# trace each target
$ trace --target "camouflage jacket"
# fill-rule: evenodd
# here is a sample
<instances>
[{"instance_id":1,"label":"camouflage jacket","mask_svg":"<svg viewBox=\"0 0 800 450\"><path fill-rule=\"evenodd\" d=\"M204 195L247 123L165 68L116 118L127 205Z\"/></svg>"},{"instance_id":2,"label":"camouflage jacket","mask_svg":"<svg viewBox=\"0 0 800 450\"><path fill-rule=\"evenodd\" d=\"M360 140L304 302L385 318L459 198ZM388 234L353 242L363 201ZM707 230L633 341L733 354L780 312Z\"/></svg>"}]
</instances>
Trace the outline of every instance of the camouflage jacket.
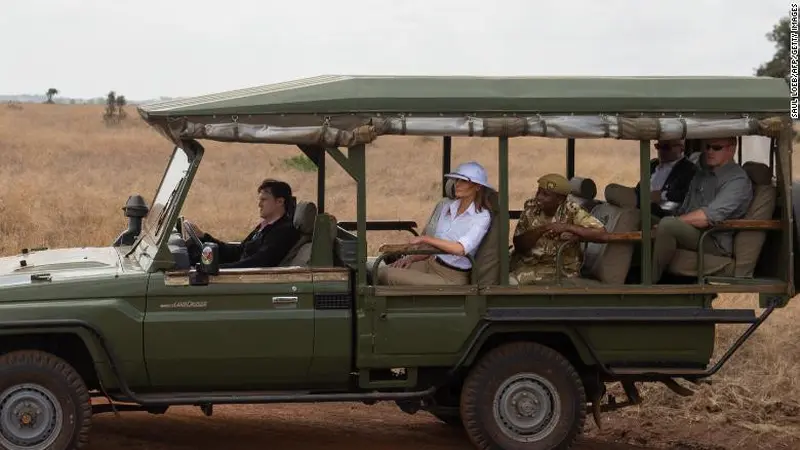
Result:
<instances>
[{"instance_id":1,"label":"camouflage jacket","mask_svg":"<svg viewBox=\"0 0 800 450\"><path fill-rule=\"evenodd\" d=\"M545 214L534 199L529 199L525 203L523 212L514 232L515 237L541 226L551 222L565 223L588 228L603 228L604 224L575 202L567 200L557 209L555 214L551 217ZM542 277L554 276L558 248L569 236L561 236L553 232L547 232L540 237L534 247L523 253L513 250L511 261L511 270L519 274L529 271L542 272ZM567 277L577 276L581 266L583 257L582 247L577 241L567 245L562 254L563 262L563 274Z\"/></svg>"}]
</instances>

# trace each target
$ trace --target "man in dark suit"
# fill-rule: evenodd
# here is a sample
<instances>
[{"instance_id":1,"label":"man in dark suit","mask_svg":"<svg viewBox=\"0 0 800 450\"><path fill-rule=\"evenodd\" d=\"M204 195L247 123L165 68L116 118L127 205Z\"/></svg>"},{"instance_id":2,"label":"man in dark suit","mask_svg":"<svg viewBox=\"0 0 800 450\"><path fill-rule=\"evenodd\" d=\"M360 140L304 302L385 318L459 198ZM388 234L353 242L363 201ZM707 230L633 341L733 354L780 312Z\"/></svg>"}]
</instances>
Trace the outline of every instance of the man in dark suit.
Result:
<instances>
[{"instance_id":1,"label":"man in dark suit","mask_svg":"<svg viewBox=\"0 0 800 450\"><path fill-rule=\"evenodd\" d=\"M185 226L191 226L200 240L206 242L214 242L219 246L220 268L276 267L301 236L299 232L294 226L291 215L292 189L286 182L266 178L258 187L258 204L261 221L241 242L237 244L220 241L209 234L204 232L196 225L189 222L184 222Z\"/></svg>"},{"instance_id":2,"label":"man in dark suit","mask_svg":"<svg viewBox=\"0 0 800 450\"><path fill-rule=\"evenodd\" d=\"M684 140L661 140L654 145L658 152L658 157L650 161L650 175L651 191L649 196L652 214L658 217L674 215L674 211L681 205L688 192L690 183L698 167L684 156L685 144ZM640 183L636 185L637 202L637 208L641 203Z\"/></svg>"}]
</instances>

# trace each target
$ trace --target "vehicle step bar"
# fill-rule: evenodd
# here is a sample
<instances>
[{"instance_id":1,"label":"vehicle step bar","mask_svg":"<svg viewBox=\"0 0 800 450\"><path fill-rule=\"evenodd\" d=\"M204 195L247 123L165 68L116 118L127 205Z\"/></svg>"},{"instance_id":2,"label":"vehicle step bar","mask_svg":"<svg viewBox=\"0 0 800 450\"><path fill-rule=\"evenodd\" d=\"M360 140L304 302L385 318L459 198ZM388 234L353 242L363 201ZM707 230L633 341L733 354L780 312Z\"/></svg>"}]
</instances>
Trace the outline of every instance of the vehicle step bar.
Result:
<instances>
[{"instance_id":1,"label":"vehicle step bar","mask_svg":"<svg viewBox=\"0 0 800 450\"><path fill-rule=\"evenodd\" d=\"M740 324L755 323L759 320L752 309L716 309L692 307L540 307L516 307L512 308L492 308L487 311L487 320L495 322L513 321L573 323L600 322L604 323L625 322L641 323L646 322L693 322Z\"/></svg>"},{"instance_id":2,"label":"vehicle step bar","mask_svg":"<svg viewBox=\"0 0 800 450\"><path fill-rule=\"evenodd\" d=\"M424 391L398 392L331 393L314 393L305 391L289 392L260 391L240 392L236 391L228 392L219 392L211 394L198 392L194 393L138 394L133 398L123 394L109 394L113 400L122 402L131 401L147 406L168 405L231 404L300 403L329 402L371 401L383 401L416 399L431 395L435 392L435 388L430 388Z\"/></svg>"}]
</instances>

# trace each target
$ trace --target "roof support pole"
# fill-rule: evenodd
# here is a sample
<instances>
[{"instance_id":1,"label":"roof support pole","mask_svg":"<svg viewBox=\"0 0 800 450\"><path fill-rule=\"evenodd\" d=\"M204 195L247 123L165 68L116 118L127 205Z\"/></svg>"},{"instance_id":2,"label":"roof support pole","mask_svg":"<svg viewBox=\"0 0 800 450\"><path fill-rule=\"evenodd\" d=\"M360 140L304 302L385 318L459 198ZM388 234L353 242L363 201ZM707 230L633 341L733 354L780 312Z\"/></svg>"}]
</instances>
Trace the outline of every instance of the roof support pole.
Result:
<instances>
[{"instance_id":1,"label":"roof support pole","mask_svg":"<svg viewBox=\"0 0 800 450\"><path fill-rule=\"evenodd\" d=\"M353 177L356 181L357 185L357 235L358 239L357 256L357 286L365 286L367 283L366 260L367 256L366 201L366 176L365 145L361 144L348 149L348 161L353 172Z\"/></svg>"},{"instance_id":2,"label":"roof support pole","mask_svg":"<svg viewBox=\"0 0 800 450\"><path fill-rule=\"evenodd\" d=\"M317 163L318 170L317 175L317 199L318 213L325 213L325 195L326 173L326 151L319 151L319 159Z\"/></svg>"},{"instance_id":3,"label":"roof support pole","mask_svg":"<svg viewBox=\"0 0 800 450\"><path fill-rule=\"evenodd\" d=\"M509 200L508 196L509 188L509 170L508 166L509 144L509 137L499 137L498 159L499 167L499 224L500 222L498 244L500 247L499 251L500 265L500 286L509 286L509 269L510 265L509 244Z\"/></svg>"},{"instance_id":4,"label":"roof support pole","mask_svg":"<svg viewBox=\"0 0 800 450\"><path fill-rule=\"evenodd\" d=\"M445 185L444 175L451 171L452 139L450 136L444 136L443 139L442 172L442 198L447 196Z\"/></svg>"},{"instance_id":5,"label":"roof support pole","mask_svg":"<svg viewBox=\"0 0 800 450\"><path fill-rule=\"evenodd\" d=\"M351 159L343 154L339 148L331 147L333 148L326 148L327 152L354 180L358 180L357 172L354 168ZM351 151L351 150L358 147L354 147L347 151L349 156Z\"/></svg>"},{"instance_id":6,"label":"roof support pole","mask_svg":"<svg viewBox=\"0 0 800 450\"><path fill-rule=\"evenodd\" d=\"M575 175L575 139L570 137L567 141L567 145L566 150L567 150L566 161L566 179L572 179Z\"/></svg>"},{"instance_id":7,"label":"roof support pole","mask_svg":"<svg viewBox=\"0 0 800 450\"><path fill-rule=\"evenodd\" d=\"M743 148L742 150L743 140L741 135L737 139L737 143L738 153L737 151L738 163L740 165L742 165L743 155Z\"/></svg>"},{"instance_id":8,"label":"roof support pole","mask_svg":"<svg viewBox=\"0 0 800 450\"><path fill-rule=\"evenodd\" d=\"M298 148L317 166L317 203L318 213L324 213L325 211L324 205L325 197L325 174L326 152L324 148L314 146L298 145Z\"/></svg>"},{"instance_id":9,"label":"roof support pole","mask_svg":"<svg viewBox=\"0 0 800 450\"><path fill-rule=\"evenodd\" d=\"M651 255L652 251L651 228L651 203L649 200L651 188L650 177L650 151L649 140L640 140L640 186L641 198L645 200L640 202L642 236L641 245L641 284L650 286L652 278L652 259Z\"/></svg>"}]
</instances>

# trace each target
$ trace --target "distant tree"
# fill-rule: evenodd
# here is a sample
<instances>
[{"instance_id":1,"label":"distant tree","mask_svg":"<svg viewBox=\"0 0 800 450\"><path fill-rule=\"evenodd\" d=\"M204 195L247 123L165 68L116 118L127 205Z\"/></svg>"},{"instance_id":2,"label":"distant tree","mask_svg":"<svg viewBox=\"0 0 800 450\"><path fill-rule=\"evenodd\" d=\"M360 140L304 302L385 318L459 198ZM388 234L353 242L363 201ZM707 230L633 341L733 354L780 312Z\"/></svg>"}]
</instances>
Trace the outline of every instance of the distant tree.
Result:
<instances>
[{"instance_id":1,"label":"distant tree","mask_svg":"<svg viewBox=\"0 0 800 450\"><path fill-rule=\"evenodd\" d=\"M47 101L44 103L53 104L53 98L54 96L59 94L59 93L58 89L54 88L49 88L46 93Z\"/></svg>"},{"instance_id":2,"label":"distant tree","mask_svg":"<svg viewBox=\"0 0 800 450\"><path fill-rule=\"evenodd\" d=\"M758 67L755 72L755 75L782 78L788 81L789 77L790 31L790 27L789 16L780 19L771 32L766 34L767 40L774 43L776 51L772 59Z\"/></svg>"},{"instance_id":3,"label":"distant tree","mask_svg":"<svg viewBox=\"0 0 800 450\"><path fill-rule=\"evenodd\" d=\"M127 103L126 99L124 95L120 95L116 97L116 103L118 118L121 120L126 118L126 113L123 108Z\"/></svg>"},{"instance_id":4,"label":"distant tree","mask_svg":"<svg viewBox=\"0 0 800 450\"><path fill-rule=\"evenodd\" d=\"M107 94L106 101L106 108L104 113L103 118L106 124L111 124L116 122L115 114L116 108L116 93L112 90Z\"/></svg>"}]
</instances>

